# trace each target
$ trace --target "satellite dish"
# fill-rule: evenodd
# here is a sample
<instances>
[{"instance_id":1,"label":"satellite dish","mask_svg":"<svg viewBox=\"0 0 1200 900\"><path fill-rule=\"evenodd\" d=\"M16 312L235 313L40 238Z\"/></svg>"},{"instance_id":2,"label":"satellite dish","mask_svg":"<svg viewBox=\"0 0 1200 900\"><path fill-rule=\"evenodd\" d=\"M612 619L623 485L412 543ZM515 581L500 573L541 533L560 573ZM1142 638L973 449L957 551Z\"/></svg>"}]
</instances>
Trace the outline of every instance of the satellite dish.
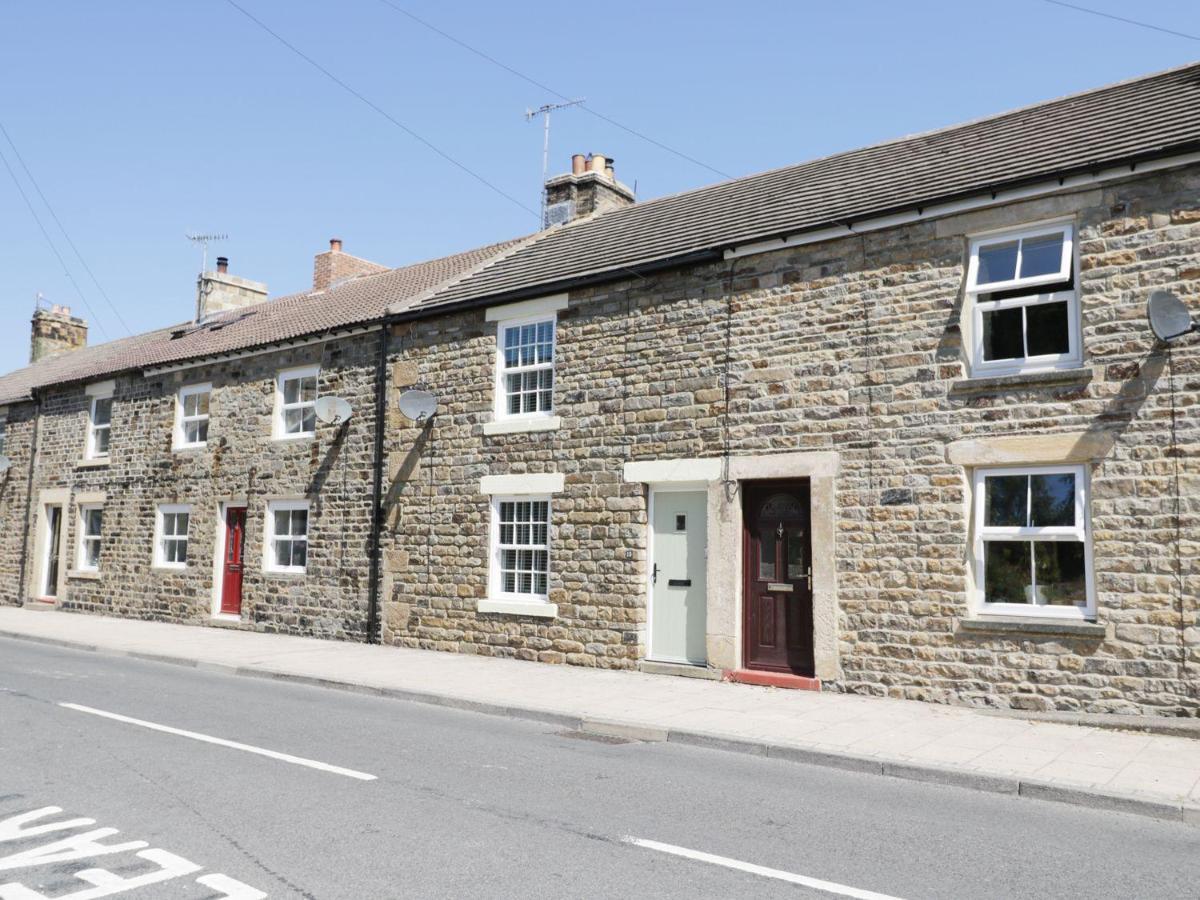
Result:
<instances>
[{"instance_id":1,"label":"satellite dish","mask_svg":"<svg viewBox=\"0 0 1200 900\"><path fill-rule=\"evenodd\" d=\"M0 455L0 473L8 471L12 464L11 459L5 455Z\"/></svg>"},{"instance_id":2,"label":"satellite dish","mask_svg":"<svg viewBox=\"0 0 1200 900\"><path fill-rule=\"evenodd\" d=\"M398 400L398 405L401 412L406 418L416 422L422 422L428 420L437 412L437 399L431 392L420 390L409 390L402 393Z\"/></svg>"},{"instance_id":3,"label":"satellite dish","mask_svg":"<svg viewBox=\"0 0 1200 900\"><path fill-rule=\"evenodd\" d=\"M332 396L319 397L315 404L315 412L318 419L325 424L340 425L349 420L353 411L351 404L343 398Z\"/></svg>"},{"instance_id":4,"label":"satellite dish","mask_svg":"<svg viewBox=\"0 0 1200 900\"><path fill-rule=\"evenodd\" d=\"M1164 290L1156 290L1150 295L1147 305L1147 315L1152 331L1159 340L1167 342L1195 331L1197 328L1186 305L1172 292Z\"/></svg>"}]
</instances>

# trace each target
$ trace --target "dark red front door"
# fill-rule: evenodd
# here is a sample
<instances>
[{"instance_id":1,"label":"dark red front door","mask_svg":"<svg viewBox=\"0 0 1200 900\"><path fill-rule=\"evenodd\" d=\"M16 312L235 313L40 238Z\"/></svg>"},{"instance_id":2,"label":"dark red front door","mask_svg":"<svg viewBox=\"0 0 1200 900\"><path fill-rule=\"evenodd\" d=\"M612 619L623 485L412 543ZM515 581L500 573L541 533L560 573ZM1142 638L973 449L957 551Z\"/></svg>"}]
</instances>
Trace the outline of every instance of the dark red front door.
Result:
<instances>
[{"instance_id":1,"label":"dark red front door","mask_svg":"<svg viewBox=\"0 0 1200 900\"><path fill-rule=\"evenodd\" d=\"M240 615L241 611L243 575L243 558L246 516L246 508L230 507L226 509L226 537L223 561L223 574L220 610L222 614Z\"/></svg>"},{"instance_id":2,"label":"dark red front door","mask_svg":"<svg viewBox=\"0 0 1200 900\"><path fill-rule=\"evenodd\" d=\"M814 677L809 485L807 481L745 482L743 496L744 542L744 661L746 668L785 672Z\"/></svg>"}]
</instances>

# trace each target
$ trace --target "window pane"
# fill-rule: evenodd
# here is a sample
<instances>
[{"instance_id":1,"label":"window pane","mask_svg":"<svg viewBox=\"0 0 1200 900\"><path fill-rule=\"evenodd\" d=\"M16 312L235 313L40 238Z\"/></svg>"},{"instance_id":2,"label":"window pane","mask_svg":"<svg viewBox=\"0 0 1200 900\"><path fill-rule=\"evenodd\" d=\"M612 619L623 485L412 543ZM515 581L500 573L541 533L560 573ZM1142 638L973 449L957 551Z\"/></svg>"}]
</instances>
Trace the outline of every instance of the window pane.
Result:
<instances>
[{"instance_id":1,"label":"window pane","mask_svg":"<svg viewBox=\"0 0 1200 900\"><path fill-rule=\"evenodd\" d=\"M112 402L112 398L100 398L95 401L93 423L97 425L106 425L110 423Z\"/></svg>"},{"instance_id":2,"label":"window pane","mask_svg":"<svg viewBox=\"0 0 1200 900\"><path fill-rule=\"evenodd\" d=\"M300 379L300 399L302 402L309 403L315 402L317 394L317 381L315 376L307 376Z\"/></svg>"},{"instance_id":3,"label":"window pane","mask_svg":"<svg viewBox=\"0 0 1200 900\"><path fill-rule=\"evenodd\" d=\"M275 540L275 564L279 567L287 567L291 565L291 541L287 539L279 540Z\"/></svg>"},{"instance_id":4,"label":"window pane","mask_svg":"<svg viewBox=\"0 0 1200 900\"><path fill-rule=\"evenodd\" d=\"M986 603L1018 603L1023 604L1032 602L1030 542L986 541L985 548L984 594Z\"/></svg>"},{"instance_id":5,"label":"window pane","mask_svg":"<svg viewBox=\"0 0 1200 900\"><path fill-rule=\"evenodd\" d=\"M85 542L85 566L89 568L98 568L100 560L100 554L101 542L97 539L91 539Z\"/></svg>"},{"instance_id":6,"label":"window pane","mask_svg":"<svg viewBox=\"0 0 1200 900\"><path fill-rule=\"evenodd\" d=\"M548 411L552 409L553 405L553 372L549 369L545 369L540 372L538 402L538 409L542 411Z\"/></svg>"},{"instance_id":7,"label":"window pane","mask_svg":"<svg viewBox=\"0 0 1200 900\"><path fill-rule=\"evenodd\" d=\"M807 565L805 559L804 534L799 531L789 531L787 538L787 578L791 580L803 578L807 573Z\"/></svg>"},{"instance_id":8,"label":"window pane","mask_svg":"<svg viewBox=\"0 0 1200 900\"><path fill-rule=\"evenodd\" d=\"M985 507L984 522L985 526L1011 526L1024 527L1028 525L1027 504L1028 475L1007 475L1005 476L989 476L985 478Z\"/></svg>"},{"instance_id":9,"label":"window pane","mask_svg":"<svg viewBox=\"0 0 1200 900\"><path fill-rule=\"evenodd\" d=\"M86 511L85 516L85 534L92 536L99 536L101 533L103 512L99 509L91 509Z\"/></svg>"},{"instance_id":10,"label":"window pane","mask_svg":"<svg viewBox=\"0 0 1200 900\"><path fill-rule=\"evenodd\" d=\"M302 568L306 566L307 550L307 541L301 540L292 542L292 565L298 567Z\"/></svg>"},{"instance_id":11,"label":"window pane","mask_svg":"<svg viewBox=\"0 0 1200 900\"><path fill-rule=\"evenodd\" d=\"M300 383L299 379L286 379L283 384L283 394L285 403L290 404L298 402L300 397Z\"/></svg>"},{"instance_id":12,"label":"window pane","mask_svg":"<svg viewBox=\"0 0 1200 900\"><path fill-rule=\"evenodd\" d=\"M1075 477L1072 473L1035 475L1031 475L1031 509L1030 526L1075 526Z\"/></svg>"},{"instance_id":13,"label":"window pane","mask_svg":"<svg viewBox=\"0 0 1200 900\"><path fill-rule=\"evenodd\" d=\"M107 427L94 429L94 448L96 455L108 455L110 446L110 433Z\"/></svg>"},{"instance_id":14,"label":"window pane","mask_svg":"<svg viewBox=\"0 0 1200 900\"><path fill-rule=\"evenodd\" d=\"M502 578L503 591L507 593L514 593L516 590L516 574L512 571L504 571Z\"/></svg>"},{"instance_id":15,"label":"window pane","mask_svg":"<svg viewBox=\"0 0 1200 900\"><path fill-rule=\"evenodd\" d=\"M195 443L203 443L207 441L208 431L208 420L206 419L194 424L194 437L189 439Z\"/></svg>"},{"instance_id":16,"label":"window pane","mask_svg":"<svg viewBox=\"0 0 1200 900\"><path fill-rule=\"evenodd\" d=\"M1069 308L1067 302L1031 305L1026 308L1028 355L1033 356L1070 353L1068 317Z\"/></svg>"},{"instance_id":17,"label":"window pane","mask_svg":"<svg viewBox=\"0 0 1200 900\"><path fill-rule=\"evenodd\" d=\"M537 521L548 522L548 511L549 503L546 501L537 501L532 503L532 517Z\"/></svg>"},{"instance_id":18,"label":"window pane","mask_svg":"<svg viewBox=\"0 0 1200 900\"><path fill-rule=\"evenodd\" d=\"M758 576L760 580L772 581L776 579L776 538L774 529L765 529L760 535L759 545L760 549L759 554Z\"/></svg>"},{"instance_id":19,"label":"window pane","mask_svg":"<svg viewBox=\"0 0 1200 900\"><path fill-rule=\"evenodd\" d=\"M304 509L291 510L291 529L290 534L295 535L306 536L308 531L307 523L308 515L308 511Z\"/></svg>"},{"instance_id":20,"label":"window pane","mask_svg":"<svg viewBox=\"0 0 1200 900\"><path fill-rule=\"evenodd\" d=\"M1010 280L1014 278L1015 274L1018 246L1016 241L1009 241L979 247L978 258L977 285Z\"/></svg>"},{"instance_id":21,"label":"window pane","mask_svg":"<svg viewBox=\"0 0 1200 900\"><path fill-rule=\"evenodd\" d=\"M1018 307L984 311L982 315L982 338L984 360L1011 359L1023 358L1025 354L1022 333L1022 309Z\"/></svg>"},{"instance_id":22,"label":"window pane","mask_svg":"<svg viewBox=\"0 0 1200 900\"><path fill-rule=\"evenodd\" d=\"M1076 541L1041 541L1034 544L1038 601L1049 605L1086 605L1086 592L1084 554L1084 544Z\"/></svg>"},{"instance_id":23,"label":"window pane","mask_svg":"<svg viewBox=\"0 0 1200 900\"><path fill-rule=\"evenodd\" d=\"M503 550L501 554L501 565L502 569L510 571L516 569L517 559L517 550Z\"/></svg>"},{"instance_id":24,"label":"window pane","mask_svg":"<svg viewBox=\"0 0 1200 900\"><path fill-rule=\"evenodd\" d=\"M300 433L303 425L303 410L294 408L284 410L284 423L285 433L290 434Z\"/></svg>"},{"instance_id":25,"label":"window pane","mask_svg":"<svg viewBox=\"0 0 1200 900\"><path fill-rule=\"evenodd\" d=\"M1055 273L1060 271L1063 246L1063 235L1062 232L1025 239L1022 244L1020 277L1025 278Z\"/></svg>"},{"instance_id":26,"label":"window pane","mask_svg":"<svg viewBox=\"0 0 1200 900\"><path fill-rule=\"evenodd\" d=\"M512 502L500 502L500 515L501 521L508 522L513 521L515 513L515 504Z\"/></svg>"},{"instance_id":27,"label":"window pane","mask_svg":"<svg viewBox=\"0 0 1200 900\"><path fill-rule=\"evenodd\" d=\"M523 382L523 377L519 374L507 375L508 410L509 414L518 414L521 410L521 386Z\"/></svg>"},{"instance_id":28,"label":"window pane","mask_svg":"<svg viewBox=\"0 0 1200 900\"><path fill-rule=\"evenodd\" d=\"M307 407L302 410L301 431L304 433L315 433L316 428L315 407Z\"/></svg>"},{"instance_id":29,"label":"window pane","mask_svg":"<svg viewBox=\"0 0 1200 900\"><path fill-rule=\"evenodd\" d=\"M288 510L274 510L274 532L276 536L286 536L290 535L290 515Z\"/></svg>"}]
</instances>

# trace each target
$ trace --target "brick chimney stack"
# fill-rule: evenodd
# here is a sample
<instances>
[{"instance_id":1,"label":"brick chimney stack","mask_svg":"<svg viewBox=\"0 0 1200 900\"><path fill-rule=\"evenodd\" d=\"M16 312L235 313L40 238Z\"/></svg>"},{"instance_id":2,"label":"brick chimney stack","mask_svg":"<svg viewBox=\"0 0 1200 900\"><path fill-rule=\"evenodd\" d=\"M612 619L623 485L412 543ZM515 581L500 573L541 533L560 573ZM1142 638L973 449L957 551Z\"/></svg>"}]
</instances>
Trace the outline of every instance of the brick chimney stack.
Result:
<instances>
[{"instance_id":1,"label":"brick chimney stack","mask_svg":"<svg viewBox=\"0 0 1200 900\"><path fill-rule=\"evenodd\" d=\"M264 302L269 298L267 284L253 281L229 274L228 270L229 262L227 257L221 256L216 258L216 270L202 273L199 279L197 301L197 321L203 321L215 314L249 306Z\"/></svg>"},{"instance_id":2,"label":"brick chimney stack","mask_svg":"<svg viewBox=\"0 0 1200 900\"><path fill-rule=\"evenodd\" d=\"M329 243L330 249L314 257L313 291L323 291L341 282L355 277L388 271L388 267L342 252L343 241L339 238L330 238Z\"/></svg>"},{"instance_id":3,"label":"brick chimney stack","mask_svg":"<svg viewBox=\"0 0 1200 900\"><path fill-rule=\"evenodd\" d=\"M636 199L633 190L616 179L612 159L600 154L574 154L572 158L571 172L549 179L545 184L547 219L545 227L632 205Z\"/></svg>"},{"instance_id":4,"label":"brick chimney stack","mask_svg":"<svg viewBox=\"0 0 1200 900\"><path fill-rule=\"evenodd\" d=\"M37 308L33 314L31 324L30 362L34 363L42 359L58 356L85 347L87 342L88 327L86 321L72 315L69 307L55 304L47 308Z\"/></svg>"}]
</instances>

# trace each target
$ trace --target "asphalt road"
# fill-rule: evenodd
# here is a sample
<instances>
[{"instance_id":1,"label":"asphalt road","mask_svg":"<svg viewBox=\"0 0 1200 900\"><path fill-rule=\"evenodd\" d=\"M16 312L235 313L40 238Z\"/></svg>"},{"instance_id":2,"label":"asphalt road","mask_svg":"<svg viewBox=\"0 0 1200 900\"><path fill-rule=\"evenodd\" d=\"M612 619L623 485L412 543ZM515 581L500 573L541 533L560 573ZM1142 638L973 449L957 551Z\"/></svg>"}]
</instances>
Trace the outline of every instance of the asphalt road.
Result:
<instances>
[{"instance_id":1,"label":"asphalt road","mask_svg":"<svg viewBox=\"0 0 1200 900\"><path fill-rule=\"evenodd\" d=\"M543 725L342 692L0 639L0 900L119 896L132 898L649 897L896 897L901 898L1200 897L1200 829L1130 816L660 743L606 742Z\"/></svg>"}]
</instances>

